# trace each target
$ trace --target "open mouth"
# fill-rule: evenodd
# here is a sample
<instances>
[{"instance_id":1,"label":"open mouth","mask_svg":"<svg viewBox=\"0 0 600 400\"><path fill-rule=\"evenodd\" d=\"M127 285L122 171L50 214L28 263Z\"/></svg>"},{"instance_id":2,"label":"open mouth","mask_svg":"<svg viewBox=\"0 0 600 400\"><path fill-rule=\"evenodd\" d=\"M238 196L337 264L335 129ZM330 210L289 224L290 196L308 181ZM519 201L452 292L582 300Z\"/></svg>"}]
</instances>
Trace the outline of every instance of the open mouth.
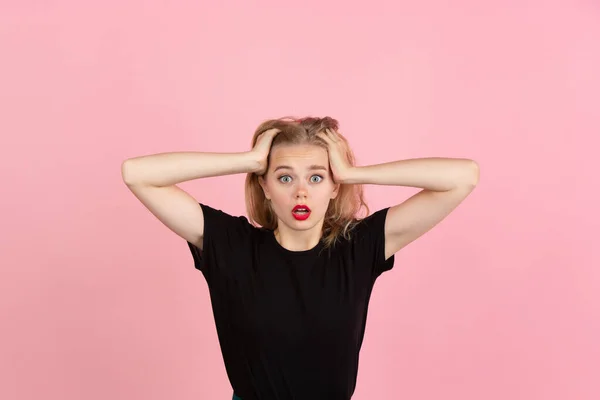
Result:
<instances>
[{"instance_id":1,"label":"open mouth","mask_svg":"<svg viewBox=\"0 0 600 400\"><path fill-rule=\"evenodd\" d=\"M303 220L307 219L310 215L311 211L307 206L303 205L296 205L292 211L292 213L295 219L299 220Z\"/></svg>"}]
</instances>

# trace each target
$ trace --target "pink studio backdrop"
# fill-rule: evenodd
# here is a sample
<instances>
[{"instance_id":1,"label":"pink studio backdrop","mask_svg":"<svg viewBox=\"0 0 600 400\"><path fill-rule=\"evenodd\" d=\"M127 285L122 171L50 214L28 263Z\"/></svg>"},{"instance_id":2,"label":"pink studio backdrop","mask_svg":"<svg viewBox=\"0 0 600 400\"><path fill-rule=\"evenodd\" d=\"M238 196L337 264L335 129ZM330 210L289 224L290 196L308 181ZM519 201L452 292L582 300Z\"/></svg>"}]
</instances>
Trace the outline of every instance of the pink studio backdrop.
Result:
<instances>
[{"instance_id":1,"label":"pink studio backdrop","mask_svg":"<svg viewBox=\"0 0 600 400\"><path fill-rule=\"evenodd\" d=\"M415 157L437 156L474 158L481 166L481 183L472 195L437 228L396 255L395 268L381 277L374 290L354 399L568 399L600 399L600 258L598 254L598 134L600 130L600 5L591 1L448 2L444 1L299 2L135 2L2 2L0 13L0 110L2 197L0 308L0 398L5 400L230 399L231 392L220 353L206 284L200 272L195 270L186 243L163 226L129 192L121 180L120 165L125 158L168 151L246 151L254 128L264 119L288 115L329 115L338 118L362 165ZM242 174L181 184L197 199L235 214L244 214ZM403 201L416 189L366 186L371 211Z\"/></svg>"}]
</instances>

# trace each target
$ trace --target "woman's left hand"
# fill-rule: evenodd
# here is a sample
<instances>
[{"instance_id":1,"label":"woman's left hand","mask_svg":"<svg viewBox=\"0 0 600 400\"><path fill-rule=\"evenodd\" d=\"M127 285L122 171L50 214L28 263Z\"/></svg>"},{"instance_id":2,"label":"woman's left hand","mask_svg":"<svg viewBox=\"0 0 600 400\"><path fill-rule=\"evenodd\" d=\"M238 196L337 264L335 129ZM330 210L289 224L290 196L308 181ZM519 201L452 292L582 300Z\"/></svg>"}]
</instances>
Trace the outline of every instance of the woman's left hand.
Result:
<instances>
[{"instance_id":1,"label":"woman's left hand","mask_svg":"<svg viewBox=\"0 0 600 400\"><path fill-rule=\"evenodd\" d=\"M343 183L352 168L346 157L345 150L346 145L343 139L334 130L326 128L326 129L318 133L317 136L324 140L328 146L329 161L334 183Z\"/></svg>"}]
</instances>

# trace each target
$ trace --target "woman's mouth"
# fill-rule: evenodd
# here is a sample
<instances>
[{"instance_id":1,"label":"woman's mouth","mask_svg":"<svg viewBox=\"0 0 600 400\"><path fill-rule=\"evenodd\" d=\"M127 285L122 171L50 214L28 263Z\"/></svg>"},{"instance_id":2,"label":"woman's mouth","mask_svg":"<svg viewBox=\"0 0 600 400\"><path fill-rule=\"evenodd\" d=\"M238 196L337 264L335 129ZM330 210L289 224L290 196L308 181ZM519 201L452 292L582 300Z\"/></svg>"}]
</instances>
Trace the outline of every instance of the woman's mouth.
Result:
<instances>
[{"instance_id":1,"label":"woman's mouth","mask_svg":"<svg viewBox=\"0 0 600 400\"><path fill-rule=\"evenodd\" d=\"M309 218L311 212L309 208L305 205L296 205L292 211L292 213L293 217L297 220L305 220Z\"/></svg>"}]
</instances>

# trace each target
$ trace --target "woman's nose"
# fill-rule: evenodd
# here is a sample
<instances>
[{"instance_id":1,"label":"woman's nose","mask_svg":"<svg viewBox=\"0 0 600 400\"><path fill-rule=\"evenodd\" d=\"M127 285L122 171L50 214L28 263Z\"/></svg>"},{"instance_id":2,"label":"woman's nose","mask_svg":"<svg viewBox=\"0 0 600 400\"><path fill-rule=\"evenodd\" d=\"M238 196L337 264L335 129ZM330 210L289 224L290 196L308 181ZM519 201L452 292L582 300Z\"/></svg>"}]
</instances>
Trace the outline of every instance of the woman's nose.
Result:
<instances>
[{"instance_id":1,"label":"woman's nose","mask_svg":"<svg viewBox=\"0 0 600 400\"><path fill-rule=\"evenodd\" d=\"M306 197L307 193L306 187L303 185L299 185L296 191L296 197Z\"/></svg>"}]
</instances>

